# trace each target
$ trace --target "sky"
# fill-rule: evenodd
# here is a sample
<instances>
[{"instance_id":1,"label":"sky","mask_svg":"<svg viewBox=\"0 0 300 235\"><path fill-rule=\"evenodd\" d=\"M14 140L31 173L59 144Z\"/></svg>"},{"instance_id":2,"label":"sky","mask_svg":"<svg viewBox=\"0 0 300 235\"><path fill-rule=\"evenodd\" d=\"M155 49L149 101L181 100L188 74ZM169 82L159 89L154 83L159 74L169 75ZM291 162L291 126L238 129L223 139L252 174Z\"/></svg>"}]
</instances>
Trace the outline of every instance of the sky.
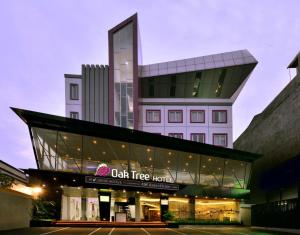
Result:
<instances>
[{"instance_id":1,"label":"sky","mask_svg":"<svg viewBox=\"0 0 300 235\"><path fill-rule=\"evenodd\" d=\"M294 75L294 71L289 71L286 67L298 52L300 44L300 20L299 16L300 0L280 0L276 1L260 0L242 1L236 0L108 0L0 0L0 105L0 159L18 168L37 168L27 126L8 107L15 107L64 116L65 106L64 73L81 73L81 64L108 64L108 30L137 11L142 43L143 63L147 64L200 56L242 49L248 49L259 62L238 98L233 106L233 134L235 139L246 129L254 116L262 111L289 82Z\"/></svg>"}]
</instances>

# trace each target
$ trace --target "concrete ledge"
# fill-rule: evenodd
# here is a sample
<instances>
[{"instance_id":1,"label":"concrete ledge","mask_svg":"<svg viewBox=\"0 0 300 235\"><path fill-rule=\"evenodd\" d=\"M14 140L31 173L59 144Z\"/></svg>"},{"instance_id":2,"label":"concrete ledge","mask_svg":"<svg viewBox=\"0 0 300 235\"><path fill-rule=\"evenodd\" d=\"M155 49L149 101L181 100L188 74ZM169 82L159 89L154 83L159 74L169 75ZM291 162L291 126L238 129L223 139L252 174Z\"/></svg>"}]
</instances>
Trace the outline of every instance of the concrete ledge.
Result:
<instances>
[{"instance_id":1,"label":"concrete ledge","mask_svg":"<svg viewBox=\"0 0 300 235\"><path fill-rule=\"evenodd\" d=\"M300 234L300 229L295 229L283 228L279 228L265 227L251 226L251 229L267 230L270 231L276 231L289 233Z\"/></svg>"}]
</instances>

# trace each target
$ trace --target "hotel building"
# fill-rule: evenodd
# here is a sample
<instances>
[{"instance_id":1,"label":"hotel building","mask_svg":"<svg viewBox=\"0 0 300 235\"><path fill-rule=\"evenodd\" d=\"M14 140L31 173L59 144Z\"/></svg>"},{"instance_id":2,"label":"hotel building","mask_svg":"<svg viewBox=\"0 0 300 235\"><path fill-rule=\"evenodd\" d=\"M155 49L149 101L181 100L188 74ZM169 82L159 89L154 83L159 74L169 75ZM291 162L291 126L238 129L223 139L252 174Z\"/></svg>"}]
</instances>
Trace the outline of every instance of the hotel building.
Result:
<instances>
[{"instance_id":1,"label":"hotel building","mask_svg":"<svg viewBox=\"0 0 300 235\"><path fill-rule=\"evenodd\" d=\"M110 30L108 34L109 44L109 65L82 65L82 74L65 74L66 104L66 117L62 117L13 108L13 110L28 126L37 164L37 169L25 169L32 186L39 186L43 188L42 198L56 202L56 219L78 221L165 221L167 212L171 212L178 220L196 220L210 222L243 222L248 210L243 205L249 194L248 184L250 179L251 165L260 155L232 149L232 106L257 63L254 57L246 50L237 51L154 64L142 65L137 15L135 14Z\"/></svg>"},{"instance_id":2,"label":"hotel building","mask_svg":"<svg viewBox=\"0 0 300 235\"><path fill-rule=\"evenodd\" d=\"M137 14L129 18L112 29L108 31L109 45L109 65L82 65L82 73L77 75L71 74L65 74L65 87L66 117L128 128L184 139L231 148L233 144L232 129L232 106L257 63L256 59L246 50L237 51L146 65L142 65L141 50Z\"/></svg>"}]
</instances>

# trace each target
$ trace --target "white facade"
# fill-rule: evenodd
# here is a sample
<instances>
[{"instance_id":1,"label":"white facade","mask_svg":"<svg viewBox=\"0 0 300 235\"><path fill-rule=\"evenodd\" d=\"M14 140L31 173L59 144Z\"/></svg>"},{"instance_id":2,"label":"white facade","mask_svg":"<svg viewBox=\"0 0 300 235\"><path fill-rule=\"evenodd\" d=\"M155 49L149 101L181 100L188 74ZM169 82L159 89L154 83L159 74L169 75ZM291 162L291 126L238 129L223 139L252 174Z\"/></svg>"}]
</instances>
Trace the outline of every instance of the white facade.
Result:
<instances>
[{"instance_id":1,"label":"white facade","mask_svg":"<svg viewBox=\"0 0 300 235\"><path fill-rule=\"evenodd\" d=\"M72 75L65 75L65 116L70 118L71 117L71 113L78 113L78 119L81 120L82 120L82 79L76 75L72 77L70 76ZM71 84L77 84L78 86L78 99L71 99L70 92L71 89L70 88Z\"/></svg>"},{"instance_id":2,"label":"white facade","mask_svg":"<svg viewBox=\"0 0 300 235\"><path fill-rule=\"evenodd\" d=\"M139 79L158 78L163 75L176 74L180 74L190 72L205 72L220 69L224 70L234 68L238 68L228 72L225 83L224 84L225 74L222 81L220 70L218 76L206 73L206 81L205 88L199 91L203 96L196 97L185 96L175 96L167 98L163 98L144 96L138 100L138 130L170 136L171 135L188 140L190 140L198 134L200 141L207 144L218 145L229 148L233 148L232 121L232 106L248 79L257 62L255 58L246 50L235 51L168 62L139 66ZM82 111L90 108L83 105L89 105L96 110L94 101L100 98L94 94L92 87L97 85L93 83L87 87L92 91L88 93L88 97L84 103L82 99L86 96L82 88L86 79L84 75L75 75L65 74L66 113L66 117L72 117L71 113L78 113L78 119L83 120ZM191 110L203 110L205 117L205 121L196 123L191 122L190 117ZM182 121L173 123L168 119L168 114L169 110L180 110L182 113ZM147 110L159 110L160 116L159 122L147 122L146 117ZM212 116L215 111L222 111L226 113L226 121L218 122L214 122ZM78 99L75 100L70 97L71 84L78 84ZM193 89L189 86L181 87L183 81L181 77L177 85L179 90L189 88L192 95ZM219 91L228 94L222 96L216 94L219 88L223 88ZM105 99L109 100L110 96L102 91ZM106 111L99 111L105 115L111 107L107 107ZM159 87L153 87L153 89L162 89ZM232 88L232 94L227 92ZM207 90L211 93L206 94ZM90 121L90 118L85 120ZM107 106L112 105L108 103Z\"/></svg>"},{"instance_id":3,"label":"white facade","mask_svg":"<svg viewBox=\"0 0 300 235\"><path fill-rule=\"evenodd\" d=\"M187 140L191 140L191 134L204 134L206 144L215 144L213 140L214 134L222 134L226 135L227 140L226 146L223 147L231 148L233 147L232 126L232 106L225 103L223 105L205 104L191 104L191 103L176 105L176 103L154 104L156 103L150 104L147 102L149 104L142 104L139 108L140 112L139 121L139 130L147 132L155 133L164 135L168 136L175 133L182 134L183 138ZM182 122L178 123L170 123L169 121L168 114L169 110L182 110L183 118ZM213 123L212 114L214 110L222 110L226 111L227 117L226 123ZM203 123L193 123L190 118L191 110L204 110L205 119ZM146 117L147 110L160 110L160 122L152 123L147 122Z\"/></svg>"}]
</instances>

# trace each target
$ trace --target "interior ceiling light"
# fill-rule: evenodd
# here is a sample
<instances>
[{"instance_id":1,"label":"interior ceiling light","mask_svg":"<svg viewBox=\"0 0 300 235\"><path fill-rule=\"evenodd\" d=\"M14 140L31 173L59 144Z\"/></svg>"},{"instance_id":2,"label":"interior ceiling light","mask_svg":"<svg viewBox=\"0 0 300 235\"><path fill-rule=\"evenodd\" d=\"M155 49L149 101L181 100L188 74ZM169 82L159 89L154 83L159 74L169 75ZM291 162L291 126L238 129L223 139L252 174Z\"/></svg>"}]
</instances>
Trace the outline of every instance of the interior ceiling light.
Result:
<instances>
[{"instance_id":1,"label":"interior ceiling light","mask_svg":"<svg viewBox=\"0 0 300 235\"><path fill-rule=\"evenodd\" d=\"M120 146L123 148L125 148L125 145L123 144Z\"/></svg>"},{"instance_id":2,"label":"interior ceiling light","mask_svg":"<svg viewBox=\"0 0 300 235\"><path fill-rule=\"evenodd\" d=\"M147 148L147 152L150 152L152 150L149 148Z\"/></svg>"},{"instance_id":3,"label":"interior ceiling light","mask_svg":"<svg viewBox=\"0 0 300 235\"><path fill-rule=\"evenodd\" d=\"M97 140L93 140L93 142L92 140L93 144L97 144Z\"/></svg>"}]
</instances>

